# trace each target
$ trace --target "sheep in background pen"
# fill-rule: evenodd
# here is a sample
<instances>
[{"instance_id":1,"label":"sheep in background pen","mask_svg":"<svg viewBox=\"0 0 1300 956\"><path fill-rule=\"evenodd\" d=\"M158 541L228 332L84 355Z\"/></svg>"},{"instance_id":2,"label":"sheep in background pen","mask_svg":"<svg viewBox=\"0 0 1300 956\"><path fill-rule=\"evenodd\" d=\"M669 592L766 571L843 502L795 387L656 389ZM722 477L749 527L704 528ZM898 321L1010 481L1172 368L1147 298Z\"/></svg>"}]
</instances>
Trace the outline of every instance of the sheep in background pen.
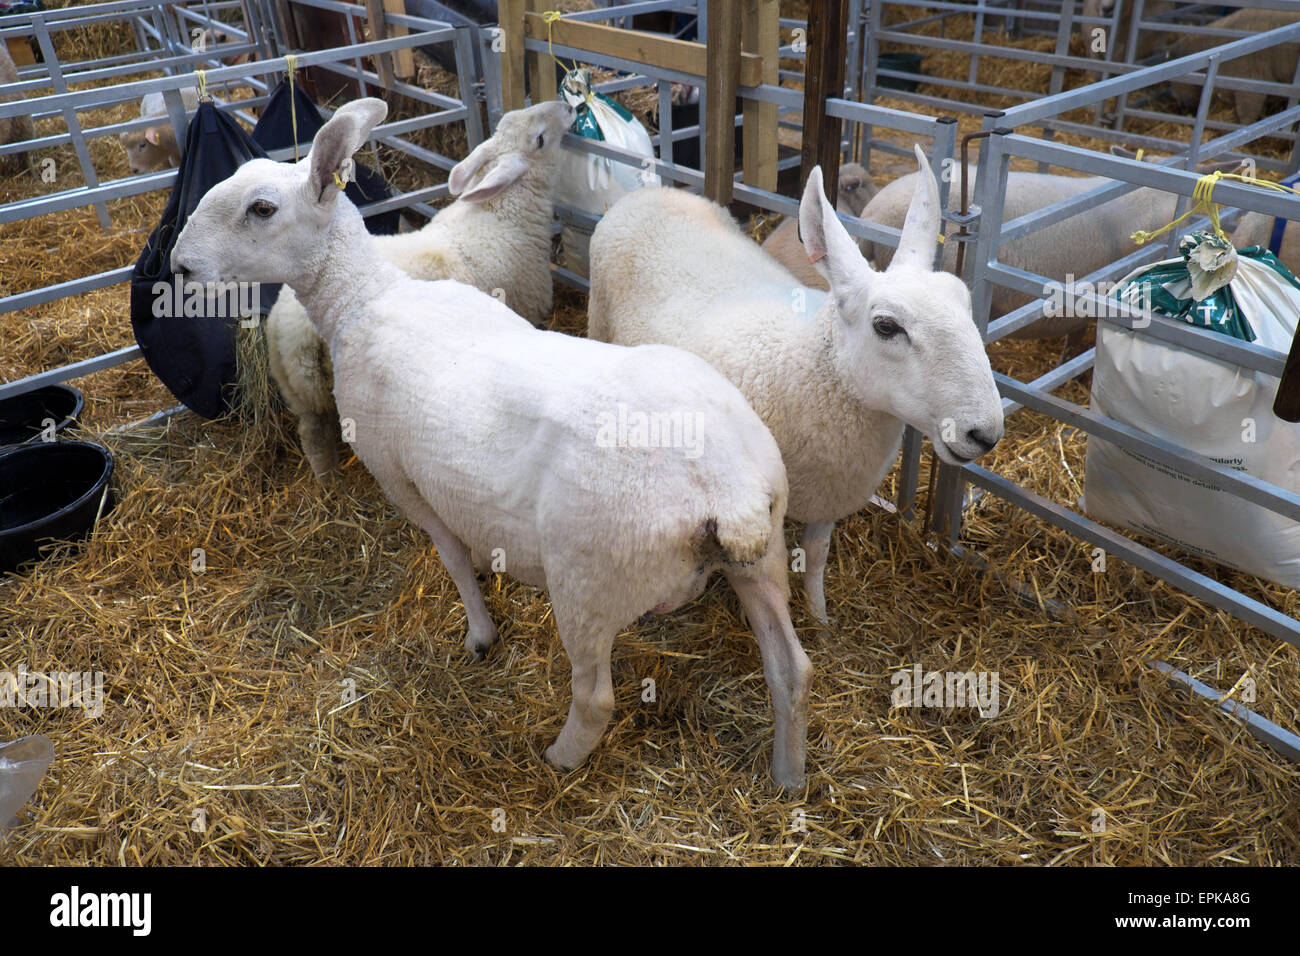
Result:
<instances>
[{"instance_id":1,"label":"sheep in background pen","mask_svg":"<svg viewBox=\"0 0 1300 956\"><path fill-rule=\"evenodd\" d=\"M475 578L475 562L497 552L517 579L549 590L559 636L571 661L573 698L567 722L545 755L563 769L582 763L602 735L615 704L609 658L617 632L647 611L665 612L698 595L714 570L723 570L739 597L760 646L777 724L771 774L787 789L802 785L810 666L789 622L783 527L788 488L778 446L737 389L699 358L665 346L627 349L535 328L493 297L454 280L424 281L409 277L382 257L355 206L339 200L337 172L387 113L383 101L364 98L340 108L317 134L307 161L292 166L255 158L205 195L173 247L172 268L196 282L241 281L284 282L292 286L330 349L339 411L356 423L354 449L394 505L430 535L467 608L467 649L482 657L498 637ZM671 416L697 415L691 441L652 443L608 433L609 416Z\"/></svg>"},{"instance_id":2,"label":"sheep in background pen","mask_svg":"<svg viewBox=\"0 0 1300 956\"><path fill-rule=\"evenodd\" d=\"M1300 43L1287 43L1274 46L1250 55L1222 62L1219 76L1269 81L1289 85L1294 80L1300 49ZM1243 8L1213 22L1210 26L1218 29L1244 31L1249 34L1257 34L1280 28L1300 21L1300 12ZM1264 115L1267 94L1225 90L1233 99L1238 123L1253 124ZM1175 59L1205 51L1225 43L1232 42L1231 38L1197 35L1184 35L1169 47L1169 59ZM1186 111L1195 112L1201 95L1201 86L1184 83L1171 83L1170 89L1181 107Z\"/></svg>"},{"instance_id":3,"label":"sheep in background pen","mask_svg":"<svg viewBox=\"0 0 1300 956\"><path fill-rule=\"evenodd\" d=\"M1131 238L1134 231L1156 231L1174 219L1178 195L1144 187L1083 211L1003 245L998 252L999 262L1064 283L1071 274L1079 279L1118 260L1137 248ZM1008 222L1050 205L1076 197L1115 182L1105 177L1072 176L1011 170L1004 199L1003 222ZM859 217L880 225L902 228L916 184L916 173L909 173L884 186ZM1016 338L1050 338L1078 332L1087 326L1089 318L1062 315L1044 318L1011 334ZM992 293L991 319L1001 316L1037 298L995 283ZM889 245L862 240L863 254L878 268L888 267L894 253ZM955 272L957 243L945 243L942 263L944 271ZM955 186L949 191L948 210L956 213L960 207L960 190ZM977 166L968 166L971 198L977 197ZM1236 161L1203 164L1205 171L1234 166ZM1131 152L1112 146L1112 153L1132 159Z\"/></svg>"},{"instance_id":4,"label":"sheep in background pen","mask_svg":"<svg viewBox=\"0 0 1300 956\"><path fill-rule=\"evenodd\" d=\"M1114 37L1108 36L1109 28L1103 25L1079 23L1078 28L1085 44L1086 55L1092 59L1108 59L1114 62L1123 62L1135 11L1134 0L1085 0L1081 13L1088 17L1111 17L1117 2L1122 4ZM1139 33L1137 53L1133 61L1140 62L1158 52L1162 44L1162 36L1159 32L1147 30ZM1144 5L1143 20L1153 20L1174 10L1174 5L1166 0L1150 0ZM1104 78L1106 74L1094 74L1098 80Z\"/></svg>"},{"instance_id":5,"label":"sheep in background pen","mask_svg":"<svg viewBox=\"0 0 1300 956\"><path fill-rule=\"evenodd\" d=\"M0 146L35 139L34 124L29 116L15 116L0 120ZM17 68L4 42L0 40L0 88L19 81ZM28 152L0 156L0 174L17 174L28 168L30 161ZM0 102L11 102L22 97L16 95L0 95Z\"/></svg>"},{"instance_id":6,"label":"sheep in background pen","mask_svg":"<svg viewBox=\"0 0 1300 956\"><path fill-rule=\"evenodd\" d=\"M762 248L793 273L803 285L823 290L829 289L826 281L809 262L799 239L796 218L785 218L762 244ZM866 169L857 163L847 163L841 167L838 180L836 211L859 218L865 207L878 191Z\"/></svg>"},{"instance_id":7,"label":"sheep in background pen","mask_svg":"<svg viewBox=\"0 0 1300 956\"><path fill-rule=\"evenodd\" d=\"M574 108L556 100L504 114L493 136L479 145L450 172L449 190L460 197L417 232L375 238L381 255L417 279L452 278L503 298L508 307L539 325L552 311L552 195L559 171L562 137L574 118ZM323 480L336 469L339 426L333 396L329 352L291 290L284 290L267 318L266 332L270 373L297 420L302 447L315 475Z\"/></svg>"},{"instance_id":8,"label":"sheep in background pen","mask_svg":"<svg viewBox=\"0 0 1300 956\"><path fill-rule=\"evenodd\" d=\"M920 149L915 149L922 170L904 226L900 250L885 274L871 268L823 195L820 167L810 175L800 206L800 229L807 254L830 285L829 294L795 285L790 274L742 232L724 208L679 189L645 189L621 199L602 219L593 236L589 329L591 338L622 344L662 343L683 347L706 359L740 388L772 432L783 454L790 482L789 517L806 525L799 540L806 553L805 588L812 612L827 623L823 578L833 524L865 506L894 462L906 422L929 435L940 458L949 463L970 462L992 448L1003 433L1002 405L980 335L971 317L969 291L957 277L931 271L940 225L938 185Z\"/></svg>"},{"instance_id":9,"label":"sheep in background pen","mask_svg":"<svg viewBox=\"0 0 1300 956\"><path fill-rule=\"evenodd\" d=\"M126 153L132 174L140 174L179 165L180 159L180 150L173 127L167 119L167 107L162 93L151 93L144 96L141 101L141 117L158 117L164 121L156 125L119 134L119 139ZM189 113L198 108L198 93L195 87L187 87L180 90L185 110Z\"/></svg>"}]
</instances>

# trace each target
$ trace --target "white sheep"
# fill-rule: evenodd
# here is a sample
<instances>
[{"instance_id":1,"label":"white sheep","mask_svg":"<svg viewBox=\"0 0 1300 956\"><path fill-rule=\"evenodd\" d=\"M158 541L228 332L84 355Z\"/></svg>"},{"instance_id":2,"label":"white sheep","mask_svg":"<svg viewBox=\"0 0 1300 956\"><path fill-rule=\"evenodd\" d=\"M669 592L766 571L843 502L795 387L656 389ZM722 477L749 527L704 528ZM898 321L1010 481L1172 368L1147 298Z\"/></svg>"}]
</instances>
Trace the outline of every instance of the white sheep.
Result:
<instances>
[{"instance_id":1,"label":"white sheep","mask_svg":"<svg viewBox=\"0 0 1300 956\"><path fill-rule=\"evenodd\" d=\"M30 116L15 116L0 120L0 146L35 139L34 127ZM4 42L0 39L0 88L19 81L17 68ZM20 172L29 166L29 153L21 152L0 157L0 175ZM17 94L2 94L0 98L0 102L9 102L22 98Z\"/></svg>"},{"instance_id":2,"label":"white sheep","mask_svg":"<svg viewBox=\"0 0 1300 956\"><path fill-rule=\"evenodd\" d=\"M799 239L796 219L786 217L763 243L762 248L793 273L804 286L825 290L829 288L827 283L809 262ZM860 217L865 207L878 190L866 169L857 163L846 163L841 168L838 177L836 211L855 217Z\"/></svg>"},{"instance_id":3,"label":"white sheep","mask_svg":"<svg viewBox=\"0 0 1300 956\"><path fill-rule=\"evenodd\" d=\"M119 134L119 139L126 153L132 173L139 174L178 165L180 161L180 149L171 122L164 122L141 130L135 130ZM167 117L167 110L163 94L159 92L144 95L141 100L141 117ZM197 89L193 87L187 87L180 90L185 110L190 113L197 109L199 99Z\"/></svg>"},{"instance_id":4,"label":"white sheep","mask_svg":"<svg viewBox=\"0 0 1300 956\"><path fill-rule=\"evenodd\" d=\"M546 757L561 768L576 767L597 743L613 710L610 650L618 631L647 611L665 612L698 595L713 571L721 570L734 587L758 640L774 707L776 729L772 774L780 786L802 785L810 666L790 624L782 530L788 486L778 446L738 390L697 357L667 347L621 348L535 328L493 297L457 281L412 279L381 256L356 207L340 199L334 176L387 112L380 100L362 99L341 107L317 134L307 161L294 165L254 159L205 195L175 244L172 267L195 282L284 282L293 287L331 351L339 412L356 424L353 448L395 506L430 535L467 608L467 649L482 657L498 637L476 582L474 564L494 555L520 580L549 590L558 631L572 666L573 699L568 719Z\"/></svg>"},{"instance_id":5,"label":"white sheep","mask_svg":"<svg viewBox=\"0 0 1300 956\"><path fill-rule=\"evenodd\" d=\"M1257 246L1267 249L1270 245L1275 227L1276 220L1274 216L1252 211L1244 213L1232 235L1233 245L1240 249ZM1300 222L1283 220L1282 225L1283 231L1277 257L1293 274L1300 274Z\"/></svg>"},{"instance_id":6,"label":"white sheep","mask_svg":"<svg viewBox=\"0 0 1300 956\"><path fill-rule=\"evenodd\" d=\"M1174 219L1178 195L1142 187L1003 245L998 254L999 262L1064 283L1071 274L1079 279L1120 259L1136 248L1130 235L1138 230L1155 231ZM1045 173L1010 171L1004 201L1002 221L1009 222L1034 211L1113 183L1105 177L1078 177ZM916 182L916 173L909 173L884 186L862 213L861 219L901 229ZM1086 326L1089 319L1072 315L1047 317L1012 334L1016 337L1047 338L1070 334ZM1035 297L995 284L992 297L992 317L1003 315L1031 301ZM863 240L863 252L877 268L887 267L893 255L893 247ZM946 243L942 263L945 271L955 271L957 242ZM960 188L955 181L948 195L949 211L960 210ZM968 166L971 200L975 201L978 177L975 165Z\"/></svg>"},{"instance_id":7,"label":"white sheep","mask_svg":"<svg viewBox=\"0 0 1300 956\"><path fill-rule=\"evenodd\" d=\"M870 267L824 197L820 168L811 173L800 205L800 228L807 255L830 284L828 295L794 284L790 274L745 236L725 210L703 198L673 189L641 190L617 202L593 233L589 336L600 340L632 345L654 342L680 346L705 358L739 387L771 430L783 454L790 481L789 517L807 525L800 538L806 559L805 589L814 615L827 622L823 577L833 523L865 507L895 459L906 422L928 434L945 463L967 463L991 449L1003 433L1002 407L981 338L971 317L969 292L959 278L931 271L940 223L937 182L917 148L923 170L890 271L881 274Z\"/></svg>"},{"instance_id":8,"label":"white sheep","mask_svg":"<svg viewBox=\"0 0 1300 956\"><path fill-rule=\"evenodd\" d=\"M460 197L417 232L377 237L377 248L386 259L418 279L452 278L501 297L510 308L537 325L551 313L553 292L550 265L552 242L552 192L559 172L562 137L574 118L574 108L555 100L503 115L494 134L450 171L449 189ZM284 291L267 317L266 331L270 372L292 412L298 417L300 441L315 475L322 480L336 470L339 429L331 387L332 379L328 350L290 289Z\"/></svg>"}]
</instances>

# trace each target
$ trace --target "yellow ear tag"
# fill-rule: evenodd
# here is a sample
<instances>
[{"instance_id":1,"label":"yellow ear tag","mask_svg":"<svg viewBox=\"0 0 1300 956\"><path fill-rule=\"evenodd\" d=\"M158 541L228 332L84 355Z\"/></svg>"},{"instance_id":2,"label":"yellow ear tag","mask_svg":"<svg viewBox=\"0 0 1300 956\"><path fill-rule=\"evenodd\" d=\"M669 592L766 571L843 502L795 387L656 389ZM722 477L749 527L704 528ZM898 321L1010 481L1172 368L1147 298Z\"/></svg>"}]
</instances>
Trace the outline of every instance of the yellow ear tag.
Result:
<instances>
[{"instance_id":1,"label":"yellow ear tag","mask_svg":"<svg viewBox=\"0 0 1300 956\"><path fill-rule=\"evenodd\" d=\"M346 184L340 175L339 171L335 170L333 174L334 180L337 186L341 190L345 190Z\"/></svg>"}]
</instances>

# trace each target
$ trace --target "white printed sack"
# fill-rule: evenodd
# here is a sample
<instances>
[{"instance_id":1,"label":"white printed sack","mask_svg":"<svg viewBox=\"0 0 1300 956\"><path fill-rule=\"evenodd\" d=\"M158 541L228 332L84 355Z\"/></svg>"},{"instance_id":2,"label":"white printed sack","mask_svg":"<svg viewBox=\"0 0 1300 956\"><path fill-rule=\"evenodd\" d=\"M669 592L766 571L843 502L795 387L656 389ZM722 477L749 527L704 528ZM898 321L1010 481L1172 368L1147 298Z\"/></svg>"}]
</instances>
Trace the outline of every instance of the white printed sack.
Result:
<instances>
[{"instance_id":1,"label":"white printed sack","mask_svg":"<svg viewBox=\"0 0 1300 956\"><path fill-rule=\"evenodd\" d=\"M577 208L596 216L602 215L623 195L640 187L661 185L650 161L639 168L606 158L576 151L567 151L563 157L555 194L556 202ZM569 132L579 136L603 142L653 160L655 155L651 137L632 114L610 98L590 91L590 74L587 69L571 70L561 83L560 96L577 110L577 117ZM588 275L590 230L566 224L562 230L563 250L560 264L584 277Z\"/></svg>"},{"instance_id":2,"label":"white printed sack","mask_svg":"<svg viewBox=\"0 0 1300 956\"><path fill-rule=\"evenodd\" d=\"M1300 426L1277 419L1271 410L1279 379L1180 348L1099 321L1091 404L1096 411L1157 437L1176 443L1219 463L1293 492L1300 491ZM1089 515L1158 538L1196 554L1290 587L1300 587L1300 524L1248 502L1210 483L1090 435L1087 442L1085 492L1081 505ZM1182 240L1183 258L1143 267L1122 280L1116 293L1127 303L1210 329L1206 334L1228 334L1287 354L1300 313L1300 283L1267 251L1255 246L1232 255L1217 238L1196 233ZM1199 293L1215 289L1202 300L1194 299L1193 282Z\"/></svg>"}]
</instances>

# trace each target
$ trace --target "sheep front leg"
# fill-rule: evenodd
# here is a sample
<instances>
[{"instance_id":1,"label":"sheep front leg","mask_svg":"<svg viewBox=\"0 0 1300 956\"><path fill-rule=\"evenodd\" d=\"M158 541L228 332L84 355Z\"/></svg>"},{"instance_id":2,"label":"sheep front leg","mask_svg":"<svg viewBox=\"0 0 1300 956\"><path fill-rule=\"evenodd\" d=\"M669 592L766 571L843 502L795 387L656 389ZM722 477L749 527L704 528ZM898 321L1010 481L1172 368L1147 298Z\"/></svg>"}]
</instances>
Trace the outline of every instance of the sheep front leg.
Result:
<instances>
[{"instance_id":1,"label":"sheep front leg","mask_svg":"<svg viewBox=\"0 0 1300 956\"><path fill-rule=\"evenodd\" d=\"M614 707L614 697L611 673L611 653L618 627L605 625L587 620L585 614L567 614L562 611L560 602L553 597L553 605L560 637L571 665L571 685L572 699L567 720L557 739L545 752L546 760L560 769L570 770L581 764L595 747L607 726Z\"/></svg>"},{"instance_id":2,"label":"sheep front leg","mask_svg":"<svg viewBox=\"0 0 1300 956\"><path fill-rule=\"evenodd\" d=\"M804 549L806 561L804 579L804 588L810 610L822 625L829 625L824 586L824 573L829 551L831 533L834 528L834 522L820 522L806 525L799 539L800 546Z\"/></svg>"},{"instance_id":3,"label":"sheep front leg","mask_svg":"<svg viewBox=\"0 0 1300 956\"><path fill-rule=\"evenodd\" d=\"M771 773L776 784L788 791L803 788L805 780L805 753L812 665L795 636L783 590L779 583L768 579L746 579L729 572L728 578L743 606L760 648L766 680L773 703L775 733Z\"/></svg>"},{"instance_id":4,"label":"sheep front leg","mask_svg":"<svg viewBox=\"0 0 1300 956\"><path fill-rule=\"evenodd\" d=\"M1234 104L1238 122L1244 125L1248 125L1258 121L1264 112L1267 98L1266 94L1246 91L1234 91Z\"/></svg>"},{"instance_id":5,"label":"sheep front leg","mask_svg":"<svg viewBox=\"0 0 1300 956\"><path fill-rule=\"evenodd\" d=\"M429 534L446 569L453 580L466 611L468 630L465 645L477 661L482 661L498 638L498 632L487 610L478 584L469 549L463 544L419 495L413 484L401 496L390 493L389 496L410 519Z\"/></svg>"}]
</instances>

